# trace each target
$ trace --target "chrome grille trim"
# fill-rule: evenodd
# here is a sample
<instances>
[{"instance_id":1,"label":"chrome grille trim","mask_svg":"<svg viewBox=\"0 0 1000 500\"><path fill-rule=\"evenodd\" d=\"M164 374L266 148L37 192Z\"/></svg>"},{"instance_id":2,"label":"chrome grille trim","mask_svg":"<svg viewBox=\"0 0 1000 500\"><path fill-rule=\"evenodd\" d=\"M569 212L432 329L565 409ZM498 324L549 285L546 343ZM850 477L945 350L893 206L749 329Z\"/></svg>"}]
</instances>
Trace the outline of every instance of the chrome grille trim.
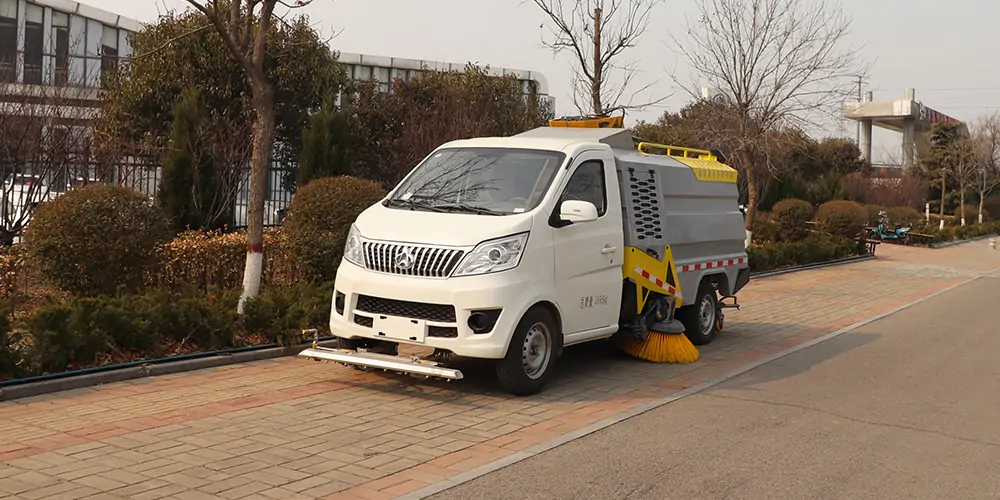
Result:
<instances>
[{"instance_id":1,"label":"chrome grille trim","mask_svg":"<svg viewBox=\"0 0 1000 500\"><path fill-rule=\"evenodd\" d=\"M448 278L466 253L464 249L411 244L370 241L363 241L362 246L366 268L373 271L390 274L409 276L435 278ZM406 269L401 269L396 266L396 257L399 252L404 250L409 252L413 259L412 265Z\"/></svg>"}]
</instances>

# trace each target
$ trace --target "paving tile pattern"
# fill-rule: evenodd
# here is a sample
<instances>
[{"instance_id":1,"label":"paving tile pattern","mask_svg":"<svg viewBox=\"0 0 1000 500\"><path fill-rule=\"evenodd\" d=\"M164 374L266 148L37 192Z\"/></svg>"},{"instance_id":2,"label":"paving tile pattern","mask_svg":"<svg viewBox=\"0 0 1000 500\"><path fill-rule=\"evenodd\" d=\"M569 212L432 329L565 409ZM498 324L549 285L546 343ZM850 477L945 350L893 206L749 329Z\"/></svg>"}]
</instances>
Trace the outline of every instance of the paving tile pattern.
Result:
<instances>
[{"instance_id":1,"label":"paving tile pattern","mask_svg":"<svg viewBox=\"0 0 1000 500\"><path fill-rule=\"evenodd\" d=\"M301 498L382 499L408 493L728 372L739 367L907 303L977 275L1000 268L1000 252L989 250L985 241L936 251L881 245L878 260L773 277L752 282L740 298L742 310L727 312L726 331L702 351L701 361L688 365L658 365L631 360L600 343L569 349L561 363L559 377L542 395L515 399L496 390L486 369L472 367L466 380L450 383L359 371L342 366L296 358L283 358L126 382L0 403L0 498L35 499L121 498L126 499L296 499Z\"/></svg>"}]
</instances>

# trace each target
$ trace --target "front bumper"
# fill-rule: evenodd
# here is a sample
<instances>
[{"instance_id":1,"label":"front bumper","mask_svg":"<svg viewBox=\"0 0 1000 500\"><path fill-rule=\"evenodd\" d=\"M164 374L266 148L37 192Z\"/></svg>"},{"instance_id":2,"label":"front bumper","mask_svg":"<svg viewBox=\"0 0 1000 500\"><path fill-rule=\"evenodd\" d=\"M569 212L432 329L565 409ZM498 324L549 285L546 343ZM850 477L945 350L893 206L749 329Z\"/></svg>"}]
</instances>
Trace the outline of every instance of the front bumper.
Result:
<instances>
[{"instance_id":1,"label":"front bumper","mask_svg":"<svg viewBox=\"0 0 1000 500\"><path fill-rule=\"evenodd\" d=\"M338 269L330 321L331 332L338 337L376 339L447 350L461 357L496 359L504 357L514 329L525 311L542 297L543 293L536 277L532 280L515 270L481 276L441 279L385 274L367 270L345 261ZM496 320L487 333L475 333L469 323L470 315L484 311L493 315L487 320Z\"/></svg>"}]
</instances>

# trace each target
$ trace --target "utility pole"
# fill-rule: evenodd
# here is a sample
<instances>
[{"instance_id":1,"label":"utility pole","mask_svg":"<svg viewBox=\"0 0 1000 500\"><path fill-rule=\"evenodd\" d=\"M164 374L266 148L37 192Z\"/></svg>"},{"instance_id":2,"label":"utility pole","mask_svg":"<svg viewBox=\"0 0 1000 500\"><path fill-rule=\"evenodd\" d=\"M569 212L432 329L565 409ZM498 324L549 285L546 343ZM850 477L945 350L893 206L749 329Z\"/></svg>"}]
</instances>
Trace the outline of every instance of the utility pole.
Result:
<instances>
[{"instance_id":1,"label":"utility pole","mask_svg":"<svg viewBox=\"0 0 1000 500\"><path fill-rule=\"evenodd\" d=\"M856 75L857 79L857 94L859 105L862 101L863 83L863 75ZM856 126L856 145L860 148L861 146L860 141L862 122L858 119Z\"/></svg>"}]
</instances>

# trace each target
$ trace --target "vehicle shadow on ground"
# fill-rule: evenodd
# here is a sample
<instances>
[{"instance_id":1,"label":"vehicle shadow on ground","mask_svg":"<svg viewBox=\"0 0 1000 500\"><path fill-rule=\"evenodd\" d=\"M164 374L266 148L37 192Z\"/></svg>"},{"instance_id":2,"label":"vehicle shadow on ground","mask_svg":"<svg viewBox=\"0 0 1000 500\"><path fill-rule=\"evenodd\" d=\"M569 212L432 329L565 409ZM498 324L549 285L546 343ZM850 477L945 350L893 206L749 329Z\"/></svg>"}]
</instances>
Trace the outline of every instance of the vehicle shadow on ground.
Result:
<instances>
[{"instance_id":1,"label":"vehicle shadow on ground","mask_svg":"<svg viewBox=\"0 0 1000 500\"><path fill-rule=\"evenodd\" d=\"M618 349L611 341L596 341L566 348L548 385L541 393L523 398L526 402L543 401L600 402L659 383L701 368L712 366L742 355L755 347L792 335L814 338L827 333L799 325L752 322L733 322L711 345L701 347L701 360L691 364L659 364L636 359ZM403 395L436 402L483 408L489 401L515 399L496 384L493 364L482 360L457 359L448 365L462 370L464 378L454 382L377 372L378 380L359 381L358 385L381 393ZM795 369L767 370L759 367L740 378L740 385L731 387L752 389L752 385L793 376L842 353L869 343L876 338L873 334L852 333L835 338L835 348L809 349L800 353L807 361L794 364ZM783 359L772 363L783 363Z\"/></svg>"},{"instance_id":2,"label":"vehicle shadow on ground","mask_svg":"<svg viewBox=\"0 0 1000 500\"><path fill-rule=\"evenodd\" d=\"M793 378L809 371L841 356L870 344L879 339L882 335L865 331L863 329L848 332L762 365L729 380L716 387L720 390L739 390L747 392L755 392L765 390L764 386L770 383Z\"/></svg>"}]
</instances>

